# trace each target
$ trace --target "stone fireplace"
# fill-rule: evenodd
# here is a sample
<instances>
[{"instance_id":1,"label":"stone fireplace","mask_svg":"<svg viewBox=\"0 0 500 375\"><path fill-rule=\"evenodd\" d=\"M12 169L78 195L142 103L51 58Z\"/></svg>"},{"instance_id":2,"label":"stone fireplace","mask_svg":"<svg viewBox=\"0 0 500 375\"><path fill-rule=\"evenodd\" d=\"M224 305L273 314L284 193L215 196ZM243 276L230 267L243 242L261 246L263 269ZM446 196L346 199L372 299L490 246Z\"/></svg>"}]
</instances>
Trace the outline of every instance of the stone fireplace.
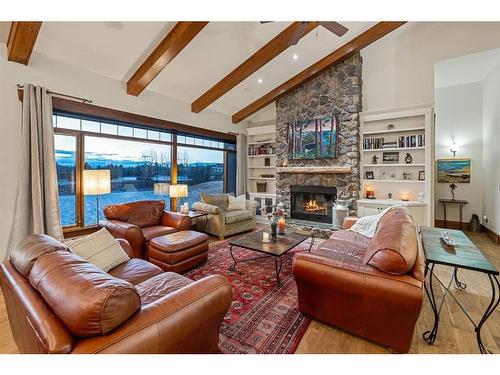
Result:
<instances>
[{"instance_id":1,"label":"stone fireplace","mask_svg":"<svg viewBox=\"0 0 500 375\"><path fill-rule=\"evenodd\" d=\"M324 71L319 75L279 98L276 103L277 121L277 167L276 181L277 201L282 203L292 222L297 218L301 223L310 222L314 231L317 226L325 228L328 220L331 225L331 206L336 198L353 200L359 198L360 181L359 158L359 114L361 107L362 79L362 60L360 54L357 53ZM335 117L338 122L338 150L337 159L288 160L287 124L326 116ZM297 204L305 201L310 194L325 194L320 192L310 192L309 189L324 189L335 193L316 199L316 204L325 202L328 206L326 212L313 216L297 209ZM304 171L308 168L315 170L321 168L332 169L328 172ZM302 198L297 196L298 188L302 189ZM336 169L344 168L349 170L336 173ZM314 209L314 201L310 207Z\"/></svg>"},{"instance_id":2,"label":"stone fireplace","mask_svg":"<svg viewBox=\"0 0 500 375\"><path fill-rule=\"evenodd\" d=\"M294 185L290 187L291 194L290 217L293 219L312 221L326 223L332 223L332 206L336 198L336 187L308 186L300 186Z\"/></svg>"}]
</instances>

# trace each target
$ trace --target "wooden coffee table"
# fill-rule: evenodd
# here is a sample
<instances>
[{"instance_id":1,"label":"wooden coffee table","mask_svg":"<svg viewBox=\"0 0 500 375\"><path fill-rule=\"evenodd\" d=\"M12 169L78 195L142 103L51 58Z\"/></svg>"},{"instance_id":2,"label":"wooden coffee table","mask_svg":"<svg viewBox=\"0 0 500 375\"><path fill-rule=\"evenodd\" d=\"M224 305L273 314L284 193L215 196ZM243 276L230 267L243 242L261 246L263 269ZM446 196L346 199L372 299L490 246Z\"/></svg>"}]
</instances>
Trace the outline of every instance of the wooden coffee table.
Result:
<instances>
[{"instance_id":1,"label":"wooden coffee table","mask_svg":"<svg viewBox=\"0 0 500 375\"><path fill-rule=\"evenodd\" d=\"M309 238L311 238L311 242L307 251L310 251L315 240L314 236L307 235L295 232L288 232L284 235L278 235L276 239L265 242L262 241L263 235L263 231L256 231L240 238L228 241L230 246L229 250L234 263L229 269L234 272L238 263L259 259L274 257L275 261L276 283L277 287L281 287L281 282L279 277L282 266L282 261L281 257L300 244ZM264 254L266 255L253 258L237 260L234 256L233 251L233 247L238 247Z\"/></svg>"}]
</instances>

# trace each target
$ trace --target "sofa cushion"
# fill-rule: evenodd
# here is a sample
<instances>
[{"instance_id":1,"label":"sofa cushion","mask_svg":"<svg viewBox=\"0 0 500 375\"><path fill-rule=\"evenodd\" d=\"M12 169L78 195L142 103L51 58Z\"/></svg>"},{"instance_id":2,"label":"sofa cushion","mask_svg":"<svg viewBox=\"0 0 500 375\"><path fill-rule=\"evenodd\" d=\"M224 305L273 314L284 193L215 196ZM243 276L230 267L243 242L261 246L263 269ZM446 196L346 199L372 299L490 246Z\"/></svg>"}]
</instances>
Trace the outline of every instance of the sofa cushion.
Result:
<instances>
[{"instance_id":1,"label":"sofa cushion","mask_svg":"<svg viewBox=\"0 0 500 375\"><path fill-rule=\"evenodd\" d=\"M410 272L414 265L417 256L418 248L418 240L415 225L412 218L405 210L396 209L388 212L381 219L378 229L373 238L369 241L366 254L363 262L389 274L400 275Z\"/></svg>"},{"instance_id":2,"label":"sofa cushion","mask_svg":"<svg viewBox=\"0 0 500 375\"><path fill-rule=\"evenodd\" d=\"M253 212L248 210L241 210L237 211L228 211L224 212L224 215L225 223L228 224L234 223L250 219L254 218L253 217Z\"/></svg>"},{"instance_id":3,"label":"sofa cushion","mask_svg":"<svg viewBox=\"0 0 500 375\"><path fill-rule=\"evenodd\" d=\"M179 274L171 272L163 272L163 273L147 280L135 286L140 296L142 305L145 305L154 302L160 298L176 291L187 285L193 283L193 281Z\"/></svg>"},{"instance_id":4,"label":"sofa cushion","mask_svg":"<svg viewBox=\"0 0 500 375\"><path fill-rule=\"evenodd\" d=\"M180 231L175 233L154 238L149 242L149 246L161 251L166 252L174 252L193 247L203 243L208 242L209 236L206 234L194 231L188 230L190 231Z\"/></svg>"},{"instance_id":5,"label":"sofa cushion","mask_svg":"<svg viewBox=\"0 0 500 375\"><path fill-rule=\"evenodd\" d=\"M69 248L64 244L49 236L44 234L31 234L26 237L16 246L10 251L10 260L17 270L26 277L28 277L38 257L45 254L56 251L63 251L70 252Z\"/></svg>"},{"instance_id":6,"label":"sofa cushion","mask_svg":"<svg viewBox=\"0 0 500 375\"><path fill-rule=\"evenodd\" d=\"M245 210L246 208L246 197L244 194L237 197L233 197L232 195L228 195L228 205L226 209L228 211Z\"/></svg>"},{"instance_id":7,"label":"sofa cushion","mask_svg":"<svg viewBox=\"0 0 500 375\"><path fill-rule=\"evenodd\" d=\"M142 259L137 258L133 258L128 261L123 263L112 269L108 273L112 276L126 281L134 285L138 284L146 280L159 274L163 273L163 270L151 263Z\"/></svg>"},{"instance_id":8,"label":"sofa cushion","mask_svg":"<svg viewBox=\"0 0 500 375\"><path fill-rule=\"evenodd\" d=\"M146 227L142 228L142 230L144 237L146 241L149 241L154 238L159 236L173 233L177 232L177 229L172 227L166 226L153 226L149 227Z\"/></svg>"},{"instance_id":9,"label":"sofa cushion","mask_svg":"<svg viewBox=\"0 0 500 375\"><path fill-rule=\"evenodd\" d=\"M201 193L200 195L202 202L208 204L220 207L222 210L226 210L228 205L228 195L226 194L209 194Z\"/></svg>"},{"instance_id":10,"label":"sofa cushion","mask_svg":"<svg viewBox=\"0 0 500 375\"><path fill-rule=\"evenodd\" d=\"M58 251L43 255L38 258L30 274L30 283L41 295L54 312L63 322L71 333L76 336L85 337L106 334L121 324L136 312L140 307L140 298L135 288L129 282L115 278L79 256L69 252Z\"/></svg>"},{"instance_id":11,"label":"sofa cushion","mask_svg":"<svg viewBox=\"0 0 500 375\"><path fill-rule=\"evenodd\" d=\"M137 226L142 228L159 225L165 206L165 202L162 200L151 200L147 201L140 201L125 203L126 204L108 205L103 208L105 217L109 220L120 220Z\"/></svg>"},{"instance_id":12,"label":"sofa cushion","mask_svg":"<svg viewBox=\"0 0 500 375\"><path fill-rule=\"evenodd\" d=\"M74 252L106 272L124 262L130 259L126 252L120 244L109 232L106 228L103 228L98 231L87 236L81 237L71 240L66 241L67 246Z\"/></svg>"},{"instance_id":13,"label":"sofa cushion","mask_svg":"<svg viewBox=\"0 0 500 375\"><path fill-rule=\"evenodd\" d=\"M329 239L321 243L312 253L329 258L348 261L348 262L358 264L363 264L364 256L366 252L366 246L359 242L343 239L336 238L332 239Z\"/></svg>"}]
</instances>

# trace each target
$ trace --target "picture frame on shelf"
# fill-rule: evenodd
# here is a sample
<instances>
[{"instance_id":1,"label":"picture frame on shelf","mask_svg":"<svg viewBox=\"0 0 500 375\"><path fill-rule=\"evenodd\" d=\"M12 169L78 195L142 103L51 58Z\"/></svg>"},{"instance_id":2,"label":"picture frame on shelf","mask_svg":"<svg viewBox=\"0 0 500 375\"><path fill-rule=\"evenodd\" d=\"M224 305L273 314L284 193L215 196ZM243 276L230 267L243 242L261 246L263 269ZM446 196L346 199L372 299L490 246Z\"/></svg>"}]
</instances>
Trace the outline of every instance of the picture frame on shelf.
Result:
<instances>
[{"instance_id":1,"label":"picture frame on shelf","mask_svg":"<svg viewBox=\"0 0 500 375\"><path fill-rule=\"evenodd\" d=\"M374 178L374 172L372 171L365 171L365 179L369 180L373 180Z\"/></svg>"},{"instance_id":2,"label":"picture frame on shelf","mask_svg":"<svg viewBox=\"0 0 500 375\"><path fill-rule=\"evenodd\" d=\"M419 171L418 178L419 181L425 181L425 171Z\"/></svg>"},{"instance_id":3,"label":"picture frame on shelf","mask_svg":"<svg viewBox=\"0 0 500 375\"><path fill-rule=\"evenodd\" d=\"M388 164L395 164L399 163L399 152L395 151L395 152L390 151L392 152L386 151L388 152L383 152L383 155L382 162Z\"/></svg>"}]
</instances>

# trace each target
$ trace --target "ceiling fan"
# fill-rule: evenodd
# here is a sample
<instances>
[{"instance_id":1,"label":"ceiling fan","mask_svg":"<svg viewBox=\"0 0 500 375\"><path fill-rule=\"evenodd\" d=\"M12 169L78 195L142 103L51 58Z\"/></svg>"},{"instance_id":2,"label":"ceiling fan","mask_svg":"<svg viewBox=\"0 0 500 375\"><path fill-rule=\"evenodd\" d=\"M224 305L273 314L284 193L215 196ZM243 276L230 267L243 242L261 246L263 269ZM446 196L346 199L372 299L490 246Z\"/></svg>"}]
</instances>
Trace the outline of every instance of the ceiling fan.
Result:
<instances>
[{"instance_id":1,"label":"ceiling fan","mask_svg":"<svg viewBox=\"0 0 500 375\"><path fill-rule=\"evenodd\" d=\"M339 37L344 35L349 29L337 22L333 21L302 21L301 23L294 33L290 39L288 46L292 46L297 44L299 40L303 37L304 32L309 23L315 22L327 29ZM275 21L261 21L262 24L269 23Z\"/></svg>"}]
</instances>

